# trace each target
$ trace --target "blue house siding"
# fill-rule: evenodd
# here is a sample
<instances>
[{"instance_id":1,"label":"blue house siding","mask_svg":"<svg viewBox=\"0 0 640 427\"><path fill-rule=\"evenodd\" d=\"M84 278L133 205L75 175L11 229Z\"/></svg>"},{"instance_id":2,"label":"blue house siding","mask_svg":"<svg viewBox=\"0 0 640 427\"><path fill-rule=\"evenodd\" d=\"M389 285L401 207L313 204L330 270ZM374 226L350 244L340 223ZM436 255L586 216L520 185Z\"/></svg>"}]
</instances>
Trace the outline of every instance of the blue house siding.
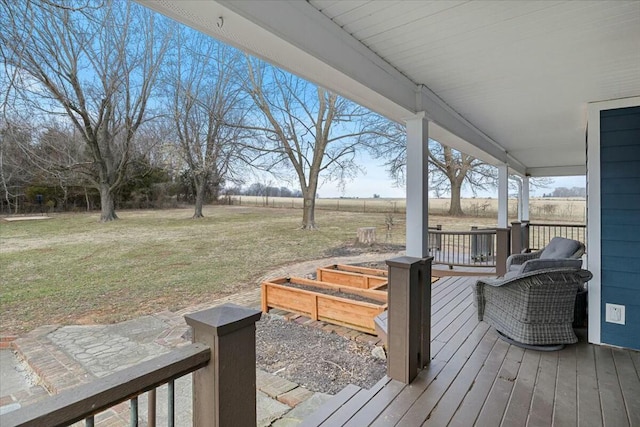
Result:
<instances>
[{"instance_id":1,"label":"blue house siding","mask_svg":"<svg viewBox=\"0 0 640 427\"><path fill-rule=\"evenodd\" d=\"M601 264L601 339L603 343L636 349L640 349L640 106L602 111L600 115L600 159L601 189L601 247L602 251ZM605 322L606 315L605 308L607 303L621 304L625 306L626 316L625 325L621 325Z\"/></svg>"}]
</instances>

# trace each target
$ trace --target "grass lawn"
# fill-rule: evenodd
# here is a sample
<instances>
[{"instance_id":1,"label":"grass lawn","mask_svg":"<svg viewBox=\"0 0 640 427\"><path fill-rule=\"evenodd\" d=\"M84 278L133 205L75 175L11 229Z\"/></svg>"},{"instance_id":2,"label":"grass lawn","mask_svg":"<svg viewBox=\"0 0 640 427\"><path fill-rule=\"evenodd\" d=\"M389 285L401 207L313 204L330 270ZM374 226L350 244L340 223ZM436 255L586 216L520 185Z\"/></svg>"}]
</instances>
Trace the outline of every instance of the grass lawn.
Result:
<instances>
[{"instance_id":1,"label":"grass lawn","mask_svg":"<svg viewBox=\"0 0 640 427\"><path fill-rule=\"evenodd\" d=\"M20 334L44 324L110 323L164 310L175 310L256 286L256 280L268 271L282 265L329 256L338 249L353 245L357 227L372 226L378 227L378 241L385 240L385 214L318 211L316 221L320 229L311 232L299 230L302 211L294 209L213 206L205 209L205 219L191 220L192 209L118 212L121 220L104 224L98 223L99 214L60 214L47 221L0 222L0 306L0 335ZM391 243L405 244L404 216L397 214Z\"/></svg>"}]
</instances>

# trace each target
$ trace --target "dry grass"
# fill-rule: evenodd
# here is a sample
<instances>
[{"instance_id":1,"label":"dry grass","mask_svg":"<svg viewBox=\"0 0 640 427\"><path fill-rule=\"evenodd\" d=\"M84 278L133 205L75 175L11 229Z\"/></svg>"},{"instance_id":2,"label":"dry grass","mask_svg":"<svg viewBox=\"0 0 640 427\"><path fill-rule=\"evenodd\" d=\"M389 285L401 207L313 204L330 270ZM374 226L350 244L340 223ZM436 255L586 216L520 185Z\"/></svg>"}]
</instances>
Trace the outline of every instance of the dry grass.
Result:
<instances>
[{"instance_id":1,"label":"dry grass","mask_svg":"<svg viewBox=\"0 0 640 427\"><path fill-rule=\"evenodd\" d=\"M240 206L205 207L205 219L191 220L191 209L119 212L120 221L99 225L97 214L61 214L48 221L0 222L0 231L0 334L22 333L44 324L110 323L164 310L176 310L256 286L258 278L267 272L283 265L331 256L353 245L358 227L375 226L378 230L378 241L385 241L386 220L391 216L395 225L388 243L405 245L405 213L389 213L317 210L316 217L319 229L312 232L299 230L301 211L297 209L280 209ZM444 230L468 230L470 226L495 227L495 217L473 217L455 218L431 215L430 225L442 224ZM369 199L371 203L386 203L390 201Z\"/></svg>"},{"instance_id":2,"label":"dry grass","mask_svg":"<svg viewBox=\"0 0 640 427\"><path fill-rule=\"evenodd\" d=\"M21 333L43 324L70 323L114 322L153 312L178 309L255 286L257 277L278 266L295 262L326 257L330 252L353 243L358 226L369 225L384 229L384 214L357 214L349 212L317 212L318 231L306 232L299 229L300 210L233 207L220 207L205 208L206 217L200 220L190 220L191 210L119 212L120 221L104 224L97 223L98 216L94 214L72 214L60 215L49 221L2 222L0 233L1 293L0 334ZM393 243L404 243L404 227L399 225L393 235Z\"/></svg>"}]
</instances>

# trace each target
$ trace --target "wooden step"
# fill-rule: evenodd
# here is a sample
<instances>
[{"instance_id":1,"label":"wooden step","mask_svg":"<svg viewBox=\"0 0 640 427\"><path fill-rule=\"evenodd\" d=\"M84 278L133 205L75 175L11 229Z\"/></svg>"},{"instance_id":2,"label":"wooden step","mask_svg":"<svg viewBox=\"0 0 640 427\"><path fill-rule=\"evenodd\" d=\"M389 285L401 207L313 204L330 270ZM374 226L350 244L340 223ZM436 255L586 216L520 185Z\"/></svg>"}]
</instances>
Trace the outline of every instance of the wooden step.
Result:
<instances>
[{"instance_id":1,"label":"wooden step","mask_svg":"<svg viewBox=\"0 0 640 427\"><path fill-rule=\"evenodd\" d=\"M360 408L368 402L386 386L390 379L385 376L369 390L362 389L354 385L349 385L321 407L308 418L304 420L301 426L341 426L346 424Z\"/></svg>"},{"instance_id":2,"label":"wooden step","mask_svg":"<svg viewBox=\"0 0 640 427\"><path fill-rule=\"evenodd\" d=\"M300 425L302 427L314 427L319 426L328 418L332 415L357 394L362 390L361 388L352 384L350 384L329 400L303 421Z\"/></svg>"},{"instance_id":3,"label":"wooden step","mask_svg":"<svg viewBox=\"0 0 640 427\"><path fill-rule=\"evenodd\" d=\"M374 318L375 331L377 335L382 341L385 346L387 346L388 340L387 336L388 328L388 311L385 311L380 314Z\"/></svg>"},{"instance_id":4,"label":"wooden step","mask_svg":"<svg viewBox=\"0 0 640 427\"><path fill-rule=\"evenodd\" d=\"M404 389L407 386L399 381L391 380L363 406L361 407L345 425L345 427L354 427L367 426L377 419L380 415L387 407Z\"/></svg>"}]
</instances>

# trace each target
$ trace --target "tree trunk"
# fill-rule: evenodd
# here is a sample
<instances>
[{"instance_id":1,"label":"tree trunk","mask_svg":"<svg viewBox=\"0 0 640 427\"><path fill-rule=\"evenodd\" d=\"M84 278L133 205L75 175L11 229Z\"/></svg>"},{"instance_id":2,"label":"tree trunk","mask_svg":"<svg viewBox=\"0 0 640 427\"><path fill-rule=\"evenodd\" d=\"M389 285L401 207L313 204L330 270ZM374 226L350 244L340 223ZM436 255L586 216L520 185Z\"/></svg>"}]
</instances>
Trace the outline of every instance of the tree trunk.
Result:
<instances>
[{"instance_id":1,"label":"tree trunk","mask_svg":"<svg viewBox=\"0 0 640 427\"><path fill-rule=\"evenodd\" d=\"M87 187L84 187L84 191L86 204L86 208L87 212L90 212L91 210L90 201L88 193Z\"/></svg>"},{"instance_id":2,"label":"tree trunk","mask_svg":"<svg viewBox=\"0 0 640 427\"><path fill-rule=\"evenodd\" d=\"M375 234L376 228L374 227L362 227L357 229L357 240L356 238L357 243L365 245L372 245L376 243L376 232Z\"/></svg>"},{"instance_id":3,"label":"tree trunk","mask_svg":"<svg viewBox=\"0 0 640 427\"><path fill-rule=\"evenodd\" d=\"M310 230L316 228L315 223L315 194L306 194L303 196L304 198L303 214L302 227L300 228Z\"/></svg>"},{"instance_id":4,"label":"tree trunk","mask_svg":"<svg viewBox=\"0 0 640 427\"><path fill-rule=\"evenodd\" d=\"M194 182L196 190L195 207L194 214L192 218L195 219L199 218L203 218L204 216L202 212L204 202L205 192L205 186L203 180L198 179L198 177L194 177Z\"/></svg>"},{"instance_id":5,"label":"tree trunk","mask_svg":"<svg viewBox=\"0 0 640 427\"><path fill-rule=\"evenodd\" d=\"M111 192L108 184L100 184L101 213L100 222L107 222L112 221L118 219L118 218L115 212L115 207L113 195Z\"/></svg>"},{"instance_id":6,"label":"tree trunk","mask_svg":"<svg viewBox=\"0 0 640 427\"><path fill-rule=\"evenodd\" d=\"M452 181L451 189L451 193L449 215L452 216L463 216L464 213L461 207L461 190L462 182L456 182Z\"/></svg>"}]
</instances>

